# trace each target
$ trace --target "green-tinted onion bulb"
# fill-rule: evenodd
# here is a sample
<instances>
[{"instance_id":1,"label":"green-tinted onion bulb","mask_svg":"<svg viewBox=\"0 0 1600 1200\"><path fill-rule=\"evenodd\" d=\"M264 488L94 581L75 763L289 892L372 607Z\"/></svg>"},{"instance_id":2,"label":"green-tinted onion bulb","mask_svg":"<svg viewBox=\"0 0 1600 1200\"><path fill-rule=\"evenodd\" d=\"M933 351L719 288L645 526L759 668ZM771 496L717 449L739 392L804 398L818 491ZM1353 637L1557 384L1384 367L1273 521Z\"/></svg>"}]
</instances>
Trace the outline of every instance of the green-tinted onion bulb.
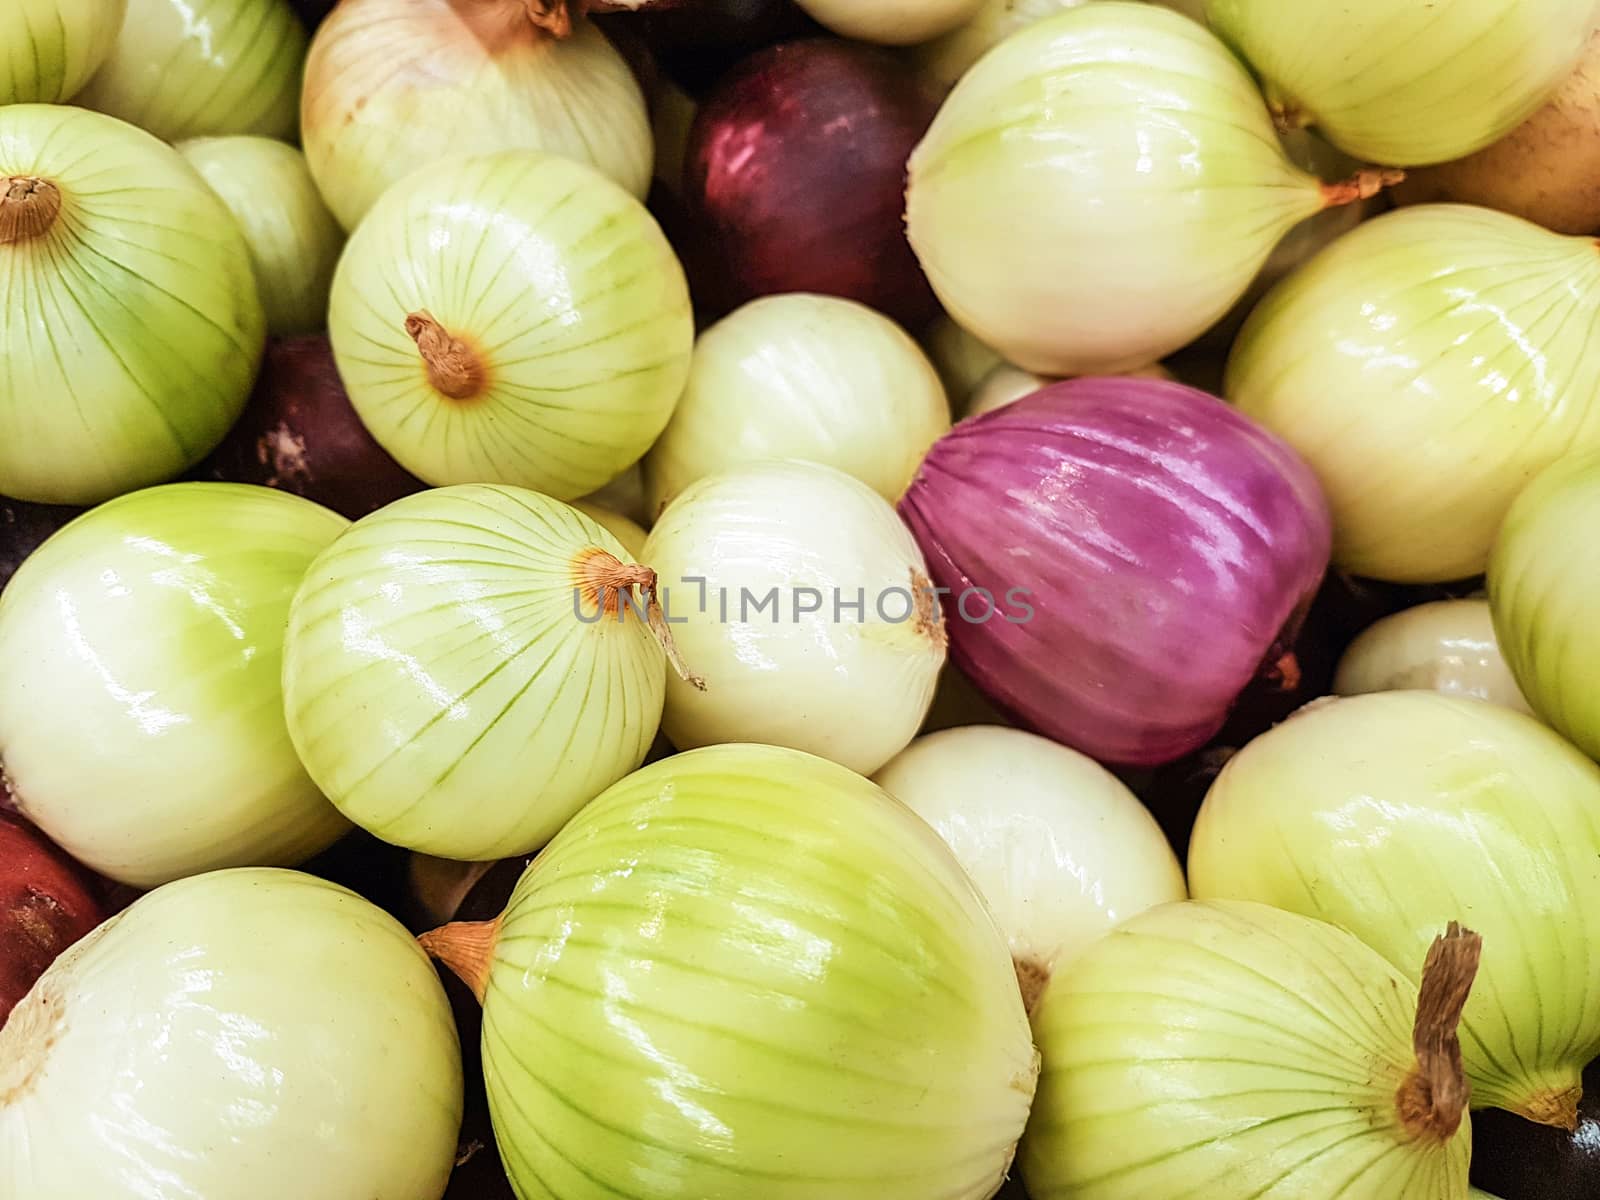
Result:
<instances>
[{"instance_id":1,"label":"green-tinted onion bulb","mask_svg":"<svg viewBox=\"0 0 1600 1200\"><path fill-rule=\"evenodd\" d=\"M1339 695L1419 689L1486 700L1525 712L1531 711L1498 646L1488 601L1477 598L1437 601L1410 608L1378 620L1353 641L1339 661L1332 691Z\"/></svg>"},{"instance_id":2,"label":"green-tinted onion bulb","mask_svg":"<svg viewBox=\"0 0 1600 1200\"><path fill-rule=\"evenodd\" d=\"M0 10L0 105L23 103L61 103L73 97L105 60L121 28L127 0L9 0Z\"/></svg>"}]
</instances>

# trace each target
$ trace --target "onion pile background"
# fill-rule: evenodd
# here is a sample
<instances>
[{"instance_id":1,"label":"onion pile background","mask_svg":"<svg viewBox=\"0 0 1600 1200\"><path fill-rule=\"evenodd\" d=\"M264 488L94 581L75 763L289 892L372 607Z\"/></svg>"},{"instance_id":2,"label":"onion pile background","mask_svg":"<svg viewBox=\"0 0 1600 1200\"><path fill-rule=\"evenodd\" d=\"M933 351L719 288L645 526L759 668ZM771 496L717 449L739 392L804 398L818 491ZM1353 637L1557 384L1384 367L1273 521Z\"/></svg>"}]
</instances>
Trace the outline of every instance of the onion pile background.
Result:
<instances>
[{"instance_id":1,"label":"onion pile background","mask_svg":"<svg viewBox=\"0 0 1600 1200\"><path fill-rule=\"evenodd\" d=\"M0 21L0 1200L1263 1200L1595 1200L1600 1181L1600 625L1600 0L4 0Z\"/></svg>"}]
</instances>

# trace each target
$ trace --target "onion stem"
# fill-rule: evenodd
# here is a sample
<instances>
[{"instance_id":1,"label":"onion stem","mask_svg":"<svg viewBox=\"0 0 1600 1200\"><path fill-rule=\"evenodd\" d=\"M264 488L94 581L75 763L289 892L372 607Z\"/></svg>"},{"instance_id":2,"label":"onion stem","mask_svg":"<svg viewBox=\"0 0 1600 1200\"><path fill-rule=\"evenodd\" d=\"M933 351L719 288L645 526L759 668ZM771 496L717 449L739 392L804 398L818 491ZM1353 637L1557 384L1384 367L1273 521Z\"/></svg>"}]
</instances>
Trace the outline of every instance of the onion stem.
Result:
<instances>
[{"instance_id":1,"label":"onion stem","mask_svg":"<svg viewBox=\"0 0 1600 1200\"><path fill-rule=\"evenodd\" d=\"M620 606L619 592L636 587L643 593L648 625L673 668L681 679L700 691L706 691L705 679L691 672L677 647L658 598L658 575L653 569L636 563L626 564L604 550L594 548L585 554L578 567L579 579L588 599L593 599L601 612L616 617Z\"/></svg>"},{"instance_id":2,"label":"onion stem","mask_svg":"<svg viewBox=\"0 0 1600 1200\"><path fill-rule=\"evenodd\" d=\"M1406 178L1405 170L1391 168L1364 168L1346 180L1333 183L1323 183L1322 188L1325 209L1338 207L1371 199L1387 188L1395 186Z\"/></svg>"},{"instance_id":3,"label":"onion stem","mask_svg":"<svg viewBox=\"0 0 1600 1200\"><path fill-rule=\"evenodd\" d=\"M1481 961L1482 937L1451 921L1445 934L1435 939L1425 960L1413 1033L1416 1066L1401 1085L1396 1098L1402 1125L1415 1137L1445 1144L1456 1134L1470 1101L1470 1086L1464 1070L1457 1029Z\"/></svg>"},{"instance_id":4,"label":"onion stem","mask_svg":"<svg viewBox=\"0 0 1600 1200\"><path fill-rule=\"evenodd\" d=\"M47 180L29 176L15 176L6 178L4 189L0 194L0 245L14 244L42 236L54 225L62 205L61 193L56 185Z\"/></svg>"},{"instance_id":5,"label":"onion stem","mask_svg":"<svg viewBox=\"0 0 1600 1200\"><path fill-rule=\"evenodd\" d=\"M481 394L486 384L487 371L480 355L469 343L451 334L425 310L408 315L405 321L405 331L415 342L426 368L430 384L445 396L455 400L469 400Z\"/></svg>"},{"instance_id":6,"label":"onion stem","mask_svg":"<svg viewBox=\"0 0 1600 1200\"><path fill-rule=\"evenodd\" d=\"M501 931L503 916L488 921L452 923L420 935L417 942L429 956L439 961L469 987L481 1005L485 999L495 950Z\"/></svg>"}]
</instances>

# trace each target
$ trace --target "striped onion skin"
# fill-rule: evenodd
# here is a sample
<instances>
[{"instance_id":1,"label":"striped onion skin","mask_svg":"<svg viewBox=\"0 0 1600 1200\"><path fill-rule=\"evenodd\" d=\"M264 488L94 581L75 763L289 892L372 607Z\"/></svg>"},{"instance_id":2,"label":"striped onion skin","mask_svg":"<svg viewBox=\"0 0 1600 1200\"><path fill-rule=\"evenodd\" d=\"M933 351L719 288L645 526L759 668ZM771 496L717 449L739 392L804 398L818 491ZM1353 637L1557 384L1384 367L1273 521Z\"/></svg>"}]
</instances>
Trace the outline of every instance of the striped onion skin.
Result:
<instances>
[{"instance_id":1,"label":"striped onion skin","mask_svg":"<svg viewBox=\"0 0 1600 1200\"><path fill-rule=\"evenodd\" d=\"M237 868L176 882L145 896L58 959L0 1033L0 1194L20 1200L85 1200L89 1197L203 1197L207 1200L349 1200L440 1200L453 1166L463 1107L462 1066L452 1011L431 965L399 922L350 891L296 871Z\"/></svg>"},{"instance_id":2,"label":"striped onion skin","mask_svg":"<svg viewBox=\"0 0 1600 1200\"><path fill-rule=\"evenodd\" d=\"M334 278L329 324L335 357L353 404L375 438L412 473L434 485L488 482L531 488L566 501L603 487L641 457L669 421L687 378L695 333L683 269L656 222L641 204L590 167L526 150L454 161L448 169L419 172L387 193L352 236ZM435 376L411 326L425 317L466 345L475 371L464 394L455 394Z\"/></svg>"},{"instance_id":3,"label":"striped onion skin","mask_svg":"<svg viewBox=\"0 0 1600 1200\"><path fill-rule=\"evenodd\" d=\"M1495 531L1515 497L1533 475L1569 450L1600 450L1600 258L1594 239L1554 235L1517 218L1468 206L1438 205L1387 213L1345 236L1269 294L1245 324L1228 362L1224 393L1242 411L1288 441L1318 474L1335 515L1335 563L1353 574L1406 583L1453 581L1482 573Z\"/></svg>"},{"instance_id":4,"label":"striped onion skin","mask_svg":"<svg viewBox=\"0 0 1600 1200\"><path fill-rule=\"evenodd\" d=\"M23 812L76 858L113 879L141 888L228 865L294 865L325 849L349 828L303 771L285 728L279 673L290 601L309 564L349 523L335 513L288 493L250 485L183 483L139 491L98 507L61 530L25 562L0 597L0 762Z\"/></svg>"},{"instance_id":5,"label":"striped onion skin","mask_svg":"<svg viewBox=\"0 0 1600 1200\"><path fill-rule=\"evenodd\" d=\"M308 35L286 0L127 0L126 20L107 60L76 99L78 103L130 122L169 142L198 137L252 134L289 140L293 139Z\"/></svg>"},{"instance_id":6,"label":"striped onion skin","mask_svg":"<svg viewBox=\"0 0 1600 1200\"><path fill-rule=\"evenodd\" d=\"M121 27L127 0L11 0L0 12L0 105L24 103L61 103L73 97L100 66L112 48Z\"/></svg>"},{"instance_id":7,"label":"striped onion skin","mask_svg":"<svg viewBox=\"0 0 1600 1200\"><path fill-rule=\"evenodd\" d=\"M1403 167L1430 165L1466 155L1497 141L1537 110L1575 67L1597 17L1594 0L1352 0L1335 5L1286 5L1280 0L1205 0L1206 16L1212 28L1235 48L1260 77L1277 116L1287 125L1311 125L1344 151L1368 161Z\"/></svg>"},{"instance_id":8,"label":"striped onion skin","mask_svg":"<svg viewBox=\"0 0 1600 1200\"><path fill-rule=\"evenodd\" d=\"M482 862L529 852L544 844L582 805L642 763L659 727L666 669L662 653L635 607L601 618L592 597L579 602L576 564L598 549L632 564L633 560L616 537L568 505L518 488L463 484L404 498L359 521L313 563L293 604L286 642L284 688L290 732L309 772L346 816L386 841L438 857Z\"/></svg>"},{"instance_id":9,"label":"striped onion skin","mask_svg":"<svg viewBox=\"0 0 1600 1200\"><path fill-rule=\"evenodd\" d=\"M1333 922L1357 935L1414 978L1431 938L1444 921L1459 918L1484 937L1483 964L1461 1025L1461 1043L1476 1106L1499 1107L1553 1123L1575 1107L1583 1067L1600 1052L1600 768L1533 718L1485 702L1413 690L1320 701L1254 741L1229 762L1209 791L1192 837L1188 862L1191 891L1195 897L1254 900Z\"/></svg>"},{"instance_id":10,"label":"striped onion skin","mask_svg":"<svg viewBox=\"0 0 1600 1200\"><path fill-rule=\"evenodd\" d=\"M608 791L576 817L523 876L502 921L485 999L483 1045L486 1077L498 1143L523 1200L674 1200L760 1195L763 1200L986 1200L999 1186L1026 1118L1039 1066L1006 945L970 881L932 829L859 775L805 754L768 746L724 745L680 755L639 771Z\"/></svg>"},{"instance_id":11,"label":"striped onion skin","mask_svg":"<svg viewBox=\"0 0 1600 1200\"><path fill-rule=\"evenodd\" d=\"M1295 1200L1336 1196L1374 1200L1454 1200L1467 1197L1471 1123L1464 1118L1449 1141L1414 1139L1399 1121L1395 1095L1415 1064L1411 1031L1418 1004L1418 989L1369 948L1334 926L1253 903L1185 902L1150 910L1103 937L1049 986L1036 1013L1035 1025L1045 1066L1022 1154L1023 1177L1033 1200Z\"/></svg>"},{"instance_id":12,"label":"striped onion skin","mask_svg":"<svg viewBox=\"0 0 1600 1200\"><path fill-rule=\"evenodd\" d=\"M385 190L413 171L452 157L520 148L560 155L594 167L642 200L652 177L654 146L645 97L629 64L595 25L580 19L566 38L554 38L529 22L525 0L343 0L318 29L307 60L300 124L311 168L334 213L352 231Z\"/></svg>"},{"instance_id":13,"label":"striped onion skin","mask_svg":"<svg viewBox=\"0 0 1600 1200\"><path fill-rule=\"evenodd\" d=\"M129 125L82 109L49 105L0 107L0 179L38 179L57 190L62 204L53 224L36 236L0 243L0 493L35 502L86 505L172 477L196 463L218 443L244 407L264 344L264 315L254 287L247 248L229 212L175 151Z\"/></svg>"}]
</instances>

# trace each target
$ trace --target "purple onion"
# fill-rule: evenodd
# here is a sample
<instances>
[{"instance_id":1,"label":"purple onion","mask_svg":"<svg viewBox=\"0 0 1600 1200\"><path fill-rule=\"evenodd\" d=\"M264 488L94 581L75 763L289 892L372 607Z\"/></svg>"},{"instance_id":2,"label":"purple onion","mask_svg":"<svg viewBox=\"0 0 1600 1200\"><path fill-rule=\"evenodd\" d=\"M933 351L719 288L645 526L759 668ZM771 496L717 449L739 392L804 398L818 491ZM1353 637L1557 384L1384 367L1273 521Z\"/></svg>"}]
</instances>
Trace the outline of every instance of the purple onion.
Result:
<instances>
[{"instance_id":1,"label":"purple onion","mask_svg":"<svg viewBox=\"0 0 1600 1200\"><path fill-rule=\"evenodd\" d=\"M899 506L945 595L952 658L979 687L1021 724L1108 763L1149 766L1170 762L1204 745L1222 727L1237 696L1261 671L1276 669L1319 585L1332 551L1328 506L1310 469L1283 443L1213 396L1181 384L1119 377L1080 379L1054 384L999 410L961 423L934 445Z\"/></svg>"}]
</instances>

